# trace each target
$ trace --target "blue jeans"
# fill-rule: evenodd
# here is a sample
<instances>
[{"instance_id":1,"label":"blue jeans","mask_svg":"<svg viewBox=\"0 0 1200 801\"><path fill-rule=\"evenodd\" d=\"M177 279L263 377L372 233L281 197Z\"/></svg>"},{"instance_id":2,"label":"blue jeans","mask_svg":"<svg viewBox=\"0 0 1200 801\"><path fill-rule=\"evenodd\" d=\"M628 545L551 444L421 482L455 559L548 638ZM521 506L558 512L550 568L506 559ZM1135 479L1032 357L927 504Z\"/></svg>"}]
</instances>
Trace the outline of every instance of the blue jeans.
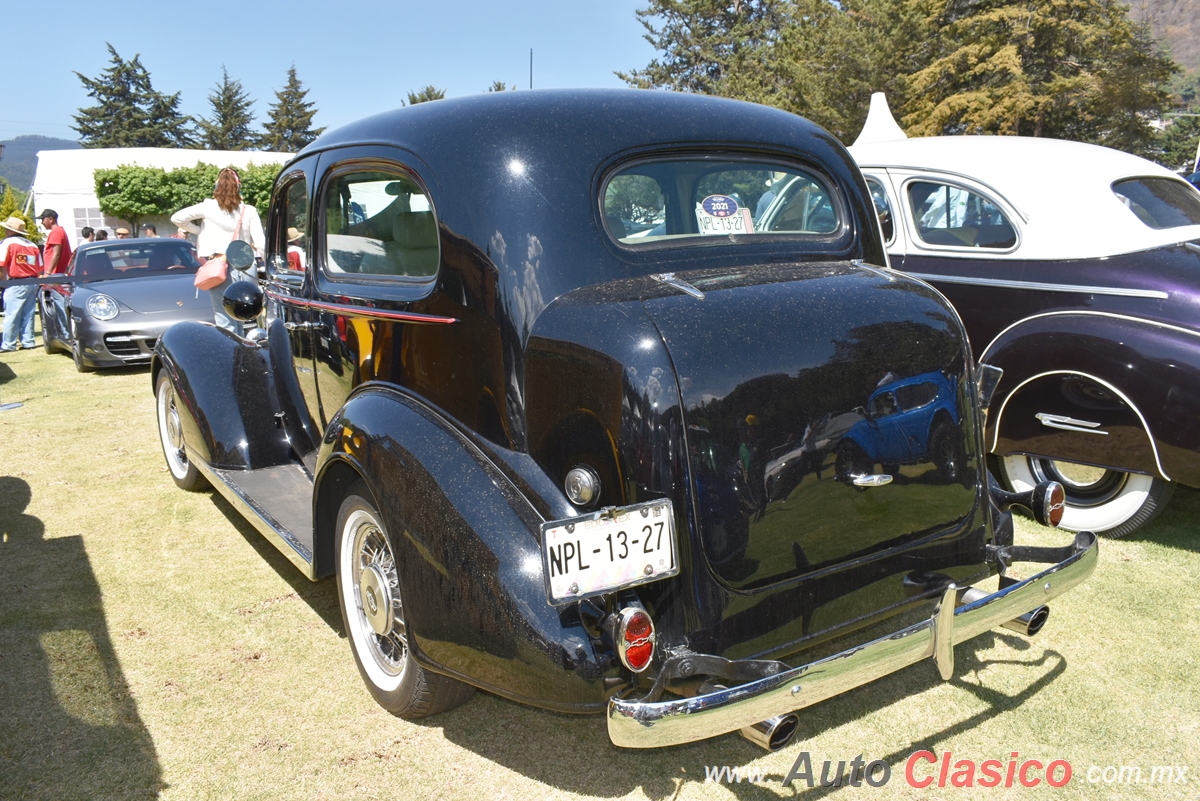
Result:
<instances>
[{"instance_id":1,"label":"blue jeans","mask_svg":"<svg viewBox=\"0 0 1200 801\"><path fill-rule=\"evenodd\" d=\"M0 350L16 350L19 338L21 346L32 349L36 344L34 337L34 316L38 286L34 285L8 286L3 293L3 302L5 315L2 340L0 344Z\"/></svg>"},{"instance_id":2,"label":"blue jeans","mask_svg":"<svg viewBox=\"0 0 1200 801\"><path fill-rule=\"evenodd\" d=\"M224 282L218 286L208 290L214 313L214 321L217 326L243 337L245 327L242 323L229 317L225 311L223 303L223 295L226 289L235 282L250 279L250 274L230 269Z\"/></svg>"}]
</instances>

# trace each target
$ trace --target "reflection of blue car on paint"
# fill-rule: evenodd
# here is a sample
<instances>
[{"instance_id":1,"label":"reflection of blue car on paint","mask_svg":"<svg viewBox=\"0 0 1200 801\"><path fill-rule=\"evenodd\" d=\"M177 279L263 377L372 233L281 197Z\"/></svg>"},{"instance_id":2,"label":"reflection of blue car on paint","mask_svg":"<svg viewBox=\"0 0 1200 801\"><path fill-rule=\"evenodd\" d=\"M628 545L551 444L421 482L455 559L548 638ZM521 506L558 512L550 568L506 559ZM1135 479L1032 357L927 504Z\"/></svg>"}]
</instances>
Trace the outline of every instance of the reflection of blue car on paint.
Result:
<instances>
[{"instance_id":1,"label":"reflection of blue car on paint","mask_svg":"<svg viewBox=\"0 0 1200 801\"><path fill-rule=\"evenodd\" d=\"M900 465L933 462L943 480L956 481L960 474L962 461L958 439L955 435L959 422L954 379L935 371L881 384L871 395L863 412L863 418L846 433L838 447L837 472L840 477L873 473L874 463L882 464L885 473L895 478Z\"/></svg>"}]
</instances>

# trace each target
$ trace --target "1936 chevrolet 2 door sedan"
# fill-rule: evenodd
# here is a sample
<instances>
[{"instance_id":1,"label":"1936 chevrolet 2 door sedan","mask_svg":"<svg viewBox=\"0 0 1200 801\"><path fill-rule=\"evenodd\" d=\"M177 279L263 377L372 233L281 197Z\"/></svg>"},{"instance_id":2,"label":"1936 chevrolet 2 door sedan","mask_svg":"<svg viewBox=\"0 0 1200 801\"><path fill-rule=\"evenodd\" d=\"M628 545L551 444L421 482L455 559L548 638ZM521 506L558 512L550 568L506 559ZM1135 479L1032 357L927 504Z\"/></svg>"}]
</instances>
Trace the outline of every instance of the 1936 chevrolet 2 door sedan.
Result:
<instances>
[{"instance_id":1,"label":"1936 chevrolet 2 door sedan","mask_svg":"<svg viewBox=\"0 0 1200 801\"><path fill-rule=\"evenodd\" d=\"M1085 532L1063 546L1016 547L1008 505L1019 502L1052 521L1062 487L1048 482L1018 497L992 486L982 465L981 410L995 372L973 365L960 319L936 290L888 269L869 191L844 148L824 131L791 114L744 103L671 93L595 91L517 93L432 102L379 115L324 135L280 171L268 215L268 258L261 281L237 283L226 292L226 309L255 326L244 338L202 322L175 325L158 342L152 369L162 444L172 476L183 488L215 487L312 580L335 574L348 637L364 682L383 708L416 718L462 704L476 688L560 712L606 713L611 741L629 747L666 746L739 730L766 747L782 747L796 728L795 710L929 657L950 677L954 644L1003 624L1032 634L1046 618L1043 603L1087 577L1098 559L1095 538ZM783 492L766 491L768 455L801 440L812 422L838 419L865 405L882 381L933 375L946 385L941 436L952 436L956 469L940 469L931 452L907 454L902 464L838 470L834 435ZM923 616L886 637L805 665L808 648L904 613ZM1007 574L1012 562L1049 563L1026 581ZM999 573L1000 589L987 593L969 585ZM761 206L769 184L789 189Z\"/></svg>"}]
</instances>

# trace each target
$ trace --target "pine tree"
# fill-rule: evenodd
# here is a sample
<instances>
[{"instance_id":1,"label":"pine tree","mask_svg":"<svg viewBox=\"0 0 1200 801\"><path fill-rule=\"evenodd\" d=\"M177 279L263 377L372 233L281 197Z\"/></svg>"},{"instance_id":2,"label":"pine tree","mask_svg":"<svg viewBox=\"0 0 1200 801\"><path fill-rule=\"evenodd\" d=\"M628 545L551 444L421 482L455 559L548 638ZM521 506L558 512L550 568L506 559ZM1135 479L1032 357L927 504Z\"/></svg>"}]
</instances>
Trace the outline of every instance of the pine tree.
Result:
<instances>
[{"instance_id":1,"label":"pine tree","mask_svg":"<svg viewBox=\"0 0 1200 801\"><path fill-rule=\"evenodd\" d=\"M421 103L445 98L445 90L435 87L431 85L427 85L416 93L408 92L407 95L409 105L415 105Z\"/></svg>"},{"instance_id":2,"label":"pine tree","mask_svg":"<svg viewBox=\"0 0 1200 801\"><path fill-rule=\"evenodd\" d=\"M263 125L265 133L259 139L259 146L265 150L284 152L297 152L315 140L326 128L312 129L312 119L316 112L315 104L306 101L308 90L301 87L294 65L288 70L288 80L283 89L276 92L276 102L270 106L268 122Z\"/></svg>"},{"instance_id":3,"label":"pine tree","mask_svg":"<svg viewBox=\"0 0 1200 801\"><path fill-rule=\"evenodd\" d=\"M180 94L165 95L154 90L148 73L137 54L130 62L122 59L112 45L107 44L112 63L95 80L76 72L88 94L97 101L96 107L80 108L74 117L82 144L86 147L185 147L194 143L191 130L192 118L179 112Z\"/></svg>"},{"instance_id":4,"label":"pine tree","mask_svg":"<svg viewBox=\"0 0 1200 801\"><path fill-rule=\"evenodd\" d=\"M206 148L216 150L247 150L255 148L257 138L252 129L253 122L252 101L244 90L241 82L230 78L226 69L222 64L223 79L208 98L212 111L211 119L200 119L197 123L200 135L200 143Z\"/></svg>"}]
</instances>

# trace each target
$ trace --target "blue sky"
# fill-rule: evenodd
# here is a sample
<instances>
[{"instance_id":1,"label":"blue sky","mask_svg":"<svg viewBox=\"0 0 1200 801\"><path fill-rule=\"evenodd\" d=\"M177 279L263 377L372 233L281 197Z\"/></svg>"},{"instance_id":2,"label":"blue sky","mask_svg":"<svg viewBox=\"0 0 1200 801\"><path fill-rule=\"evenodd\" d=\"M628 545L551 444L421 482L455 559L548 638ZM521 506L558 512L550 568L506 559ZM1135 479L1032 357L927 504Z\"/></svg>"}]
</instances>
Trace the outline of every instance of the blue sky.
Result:
<instances>
[{"instance_id":1,"label":"blue sky","mask_svg":"<svg viewBox=\"0 0 1200 801\"><path fill-rule=\"evenodd\" d=\"M74 139L73 115L78 108L92 104L75 72L94 78L109 64L108 41L125 60L139 54L158 92L181 92L181 110L196 117L209 115L208 96L221 79L222 63L255 102L256 122L261 124L292 63L318 110L315 125L333 127L400 105L408 93L432 84L452 97L484 92L495 80L528 89L532 48L534 88L617 87L625 85L612 73L644 67L655 55L634 12L647 4L642 0L507 0L435 0L428 2L365 0L203 2L191 4L127 3L108 5L70 1L43 5L22 2L6 12L3 26L10 45L26 36L22 56L9 61L27 66L14 72L19 93L6 93L0 104L0 140L30 133Z\"/></svg>"}]
</instances>

